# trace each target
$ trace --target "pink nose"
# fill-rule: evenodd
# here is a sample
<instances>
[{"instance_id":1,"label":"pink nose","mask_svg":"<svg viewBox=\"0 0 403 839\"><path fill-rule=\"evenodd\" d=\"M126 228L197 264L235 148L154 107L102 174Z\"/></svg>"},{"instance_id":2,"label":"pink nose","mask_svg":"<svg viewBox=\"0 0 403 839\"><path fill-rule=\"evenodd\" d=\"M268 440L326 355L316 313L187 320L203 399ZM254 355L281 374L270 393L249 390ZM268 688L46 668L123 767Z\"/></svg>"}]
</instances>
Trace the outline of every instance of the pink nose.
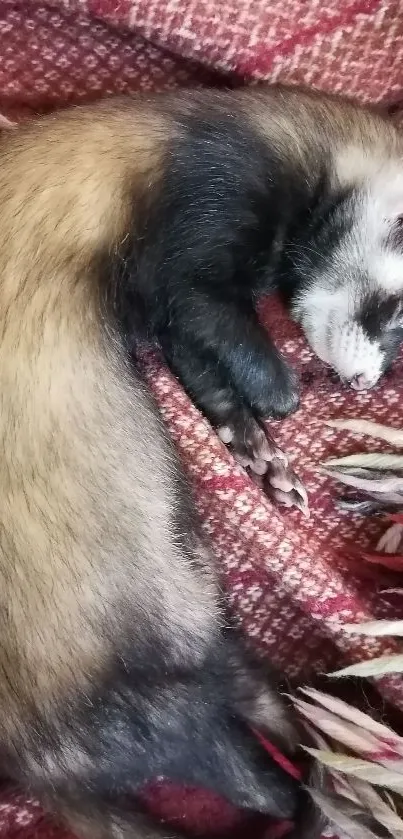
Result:
<instances>
[{"instance_id":1,"label":"pink nose","mask_svg":"<svg viewBox=\"0 0 403 839\"><path fill-rule=\"evenodd\" d=\"M371 388L373 384L364 374L358 374L350 381L350 385L354 390L359 391L365 390Z\"/></svg>"}]
</instances>

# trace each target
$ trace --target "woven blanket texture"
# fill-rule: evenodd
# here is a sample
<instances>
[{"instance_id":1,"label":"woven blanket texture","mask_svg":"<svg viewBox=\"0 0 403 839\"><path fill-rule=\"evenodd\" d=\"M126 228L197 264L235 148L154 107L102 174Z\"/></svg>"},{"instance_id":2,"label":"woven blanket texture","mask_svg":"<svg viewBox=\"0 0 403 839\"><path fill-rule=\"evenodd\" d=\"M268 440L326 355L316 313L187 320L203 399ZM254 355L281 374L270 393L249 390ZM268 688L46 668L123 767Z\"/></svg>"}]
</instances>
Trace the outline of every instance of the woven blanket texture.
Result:
<instances>
[{"instance_id":1,"label":"woven blanket texture","mask_svg":"<svg viewBox=\"0 0 403 839\"><path fill-rule=\"evenodd\" d=\"M161 0L55 0L46 3L1 1L0 6L0 112L20 120L64 106L116 93L171 88L179 85L236 84L263 79L302 83L327 91L342 93L398 111L403 95L403 4L397 0ZM262 318L273 330L279 345L298 368L302 384L302 407L295 416L273 426L277 440L290 455L310 494L311 518L305 521L297 511L280 511L272 507L234 460L158 358L146 362L146 373L191 478L205 530L211 538L234 609L251 644L284 670L291 682L300 683L341 664L391 649L392 644L342 636L341 623L394 615L394 607L380 598L375 581L352 569L342 550L348 542L374 543L378 527L335 512L334 503L335 487L317 471L318 462L336 453L349 453L359 448L377 449L375 441L360 441L325 427L326 418L360 416L402 427L403 355L380 387L368 394L351 394L314 358L298 328L292 325L274 301L262 306ZM211 795L162 787L151 791L152 810L199 835L267 837L265 820L243 817ZM44 816L37 804L4 787L0 799L0 837L58 837L61 831ZM379 687L384 698L403 708L403 691L398 680L388 679Z\"/></svg>"}]
</instances>

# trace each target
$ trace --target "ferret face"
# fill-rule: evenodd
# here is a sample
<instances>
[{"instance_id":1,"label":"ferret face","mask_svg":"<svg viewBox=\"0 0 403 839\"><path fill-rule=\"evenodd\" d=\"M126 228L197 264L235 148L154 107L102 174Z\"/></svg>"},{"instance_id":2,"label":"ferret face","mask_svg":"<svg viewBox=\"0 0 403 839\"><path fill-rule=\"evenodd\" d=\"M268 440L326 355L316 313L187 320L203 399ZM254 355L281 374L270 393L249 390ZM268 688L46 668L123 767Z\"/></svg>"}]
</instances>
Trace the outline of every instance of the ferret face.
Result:
<instances>
[{"instance_id":1,"label":"ferret face","mask_svg":"<svg viewBox=\"0 0 403 839\"><path fill-rule=\"evenodd\" d=\"M301 324L314 353L337 372L342 380L355 390L368 390L375 386L396 357L403 339L403 224L397 210L394 182L378 178L364 189L350 194L344 202L338 203L334 213L329 214L322 229L317 230L309 248L317 253L317 260L310 256L310 276L307 285L301 289L294 305L294 315ZM403 211L403 173L400 182L401 207Z\"/></svg>"}]
</instances>

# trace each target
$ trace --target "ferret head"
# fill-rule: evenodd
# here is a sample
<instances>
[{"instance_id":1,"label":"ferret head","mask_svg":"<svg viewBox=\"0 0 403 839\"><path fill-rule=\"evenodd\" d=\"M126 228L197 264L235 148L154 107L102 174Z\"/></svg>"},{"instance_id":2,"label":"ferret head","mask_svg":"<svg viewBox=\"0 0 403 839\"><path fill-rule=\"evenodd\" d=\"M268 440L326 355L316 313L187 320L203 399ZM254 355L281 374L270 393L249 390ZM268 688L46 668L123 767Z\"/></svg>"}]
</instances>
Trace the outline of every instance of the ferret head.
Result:
<instances>
[{"instance_id":1,"label":"ferret head","mask_svg":"<svg viewBox=\"0 0 403 839\"><path fill-rule=\"evenodd\" d=\"M342 380L357 391L373 388L396 357L403 339L403 170L397 175L388 168L362 187L349 190L327 208L312 226L309 242L301 243L301 261L295 266L302 280L293 307L294 315L301 324L313 351L337 372Z\"/></svg>"}]
</instances>

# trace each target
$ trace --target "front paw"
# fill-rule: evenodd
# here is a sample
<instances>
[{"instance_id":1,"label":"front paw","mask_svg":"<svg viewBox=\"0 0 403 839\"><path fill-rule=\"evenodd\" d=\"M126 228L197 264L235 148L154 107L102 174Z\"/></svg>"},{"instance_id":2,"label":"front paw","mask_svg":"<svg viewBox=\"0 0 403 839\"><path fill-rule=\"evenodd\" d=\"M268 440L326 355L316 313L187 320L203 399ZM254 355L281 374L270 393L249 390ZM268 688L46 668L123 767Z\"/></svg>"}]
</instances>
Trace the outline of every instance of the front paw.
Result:
<instances>
[{"instance_id":1,"label":"front paw","mask_svg":"<svg viewBox=\"0 0 403 839\"><path fill-rule=\"evenodd\" d=\"M227 424L218 429L219 436L229 447L237 461L248 471L255 481L274 502L290 507L295 506L305 515L309 515L307 494L300 480L289 465L286 454L277 446L265 425L254 418L246 409L237 412Z\"/></svg>"}]
</instances>

